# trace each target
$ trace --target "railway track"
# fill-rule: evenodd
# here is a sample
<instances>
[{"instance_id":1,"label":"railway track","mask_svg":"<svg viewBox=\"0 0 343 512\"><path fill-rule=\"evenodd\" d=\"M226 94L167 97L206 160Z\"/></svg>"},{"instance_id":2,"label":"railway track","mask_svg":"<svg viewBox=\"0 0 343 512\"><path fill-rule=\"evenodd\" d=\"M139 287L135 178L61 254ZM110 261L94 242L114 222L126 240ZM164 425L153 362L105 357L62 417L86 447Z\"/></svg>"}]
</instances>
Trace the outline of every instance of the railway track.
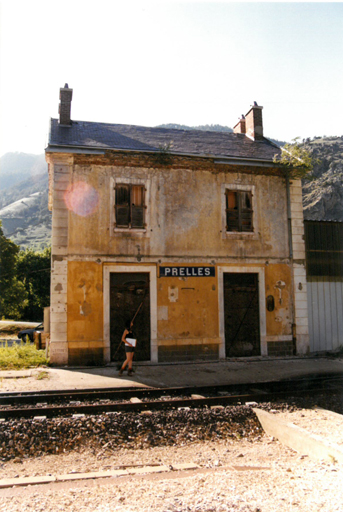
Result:
<instances>
[{"instance_id":1,"label":"railway track","mask_svg":"<svg viewBox=\"0 0 343 512\"><path fill-rule=\"evenodd\" d=\"M248 402L268 402L278 400L284 400L289 396L294 397L323 392L336 392L343 389L343 378L341 374L327 376L319 376L307 378L249 384L218 386L182 387L172 388L118 388L52 391L9 393L0 393L0 419L43 417L47 418L83 414L90 414L94 415L115 412L137 412L167 409L208 407L244 404Z\"/></svg>"}]
</instances>

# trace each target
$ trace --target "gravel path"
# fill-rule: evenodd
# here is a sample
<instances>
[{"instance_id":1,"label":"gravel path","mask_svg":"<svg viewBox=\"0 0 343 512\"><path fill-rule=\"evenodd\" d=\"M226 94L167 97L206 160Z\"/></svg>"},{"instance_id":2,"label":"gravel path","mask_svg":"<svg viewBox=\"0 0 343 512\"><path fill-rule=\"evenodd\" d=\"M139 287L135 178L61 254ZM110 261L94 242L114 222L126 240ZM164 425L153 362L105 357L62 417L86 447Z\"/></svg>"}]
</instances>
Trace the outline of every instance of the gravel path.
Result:
<instances>
[{"instance_id":1,"label":"gravel path","mask_svg":"<svg viewBox=\"0 0 343 512\"><path fill-rule=\"evenodd\" d=\"M14 473L27 475L102 470L111 469L122 464L170 464L184 462L198 463L203 468L202 472L193 471L138 477L129 477L67 485L63 487L52 484L24 489L14 488L0 491L0 511L17 512L96 511L148 512L152 511L175 512L197 511L206 512L273 512L277 511L324 512L342 511L342 466L311 461L308 457L303 457L270 438L264 436L252 442L248 440L193 443L185 446L171 447L155 447L143 450L133 450L121 449L98 456L89 450L61 455L51 455L40 458L24 460L21 465L11 462L3 464L2 473L8 476Z\"/></svg>"}]
</instances>

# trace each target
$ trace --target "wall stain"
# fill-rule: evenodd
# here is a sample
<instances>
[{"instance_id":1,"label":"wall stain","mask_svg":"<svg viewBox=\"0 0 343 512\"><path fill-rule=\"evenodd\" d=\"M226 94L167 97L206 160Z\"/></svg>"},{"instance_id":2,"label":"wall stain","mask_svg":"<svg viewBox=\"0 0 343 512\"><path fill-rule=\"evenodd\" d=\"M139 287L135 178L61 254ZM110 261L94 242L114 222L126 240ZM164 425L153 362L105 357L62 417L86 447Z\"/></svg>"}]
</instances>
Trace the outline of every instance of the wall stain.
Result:
<instances>
[{"instance_id":1,"label":"wall stain","mask_svg":"<svg viewBox=\"0 0 343 512\"><path fill-rule=\"evenodd\" d=\"M81 302L83 303L79 302L80 308L80 315L87 316L91 314L92 313L92 309L91 304L90 304L85 301Z\"/></svg>"}]
</instances>

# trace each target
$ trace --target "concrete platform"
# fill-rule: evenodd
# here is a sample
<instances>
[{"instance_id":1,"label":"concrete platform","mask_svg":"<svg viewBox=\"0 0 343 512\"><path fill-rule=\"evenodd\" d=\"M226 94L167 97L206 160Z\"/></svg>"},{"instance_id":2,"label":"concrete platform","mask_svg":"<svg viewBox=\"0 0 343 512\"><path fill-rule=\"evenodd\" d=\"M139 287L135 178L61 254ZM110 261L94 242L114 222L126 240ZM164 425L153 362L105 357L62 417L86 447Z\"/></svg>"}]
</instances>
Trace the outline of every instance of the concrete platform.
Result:
<instances>
[{"instance_id":1,"label":"concrete platform","mask_svg":"<svg viewBox=\"0 0 343 512\"><path fill-rule=\"evenodd\" d=\"M116 365L103 367L89 368L48 368L14 371L0 371L0 378L7 382L7 388L11 387L9 379L16 379L28 377L35 378L40 371L48 372L49 379L34 380L34 389L54 389L58 390L69 389L141 387L169 387L253 383L298 378L313 377L317 375L343 374L343 359L323 358L295 358L265 358L230 360L218 362L206 362L171 364L134 364L135 374L129 378L125 372L123 376L119 377ZM30 391L30 383L27 382L26 390ZM6 391L2 386L1 391Z\"/></svg>"},{"instance_id":2,"label":"concrete platform","mask_svg":"<svg viewBox=\"0 0 343 512\"><path fill-rule=\"evenodd\" d=\"M326 438L316 435L290 422L283 421L278 416L257 408L253 409L259 420L265 432L269 435L276 438L285 445L301 454L309 456L314 459L343 463L343 447L332 442L330 437ZM342 419L342 416L330 411L324 411L328 415L333 415Z\"/></svg>"}]
</instances>

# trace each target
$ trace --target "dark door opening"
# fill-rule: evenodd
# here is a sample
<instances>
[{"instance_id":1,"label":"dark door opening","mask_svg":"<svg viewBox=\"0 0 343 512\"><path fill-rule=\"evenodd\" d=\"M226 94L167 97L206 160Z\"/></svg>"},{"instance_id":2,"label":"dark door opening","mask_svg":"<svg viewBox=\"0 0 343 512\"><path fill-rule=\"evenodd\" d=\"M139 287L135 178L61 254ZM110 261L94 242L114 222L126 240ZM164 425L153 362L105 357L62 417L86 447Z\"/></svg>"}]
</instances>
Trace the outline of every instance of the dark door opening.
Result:
<instances>
[{"instance_id":1,"label":"dark door opening","mask_svg":"<svg viewBox=\"0 0 343 512\"><path fill-rule=\"evenodd\" d=\"M225 328L225 335L226 357L239 357L260 355L259 301L258 280L258 274L254 273L224 273L224 306Z\"/></svg>"},{"instance_id":2,"label":"dark door opening","mask_svg":"<svg viewBox=\"0 0 343 512\"><path fill-rule=\"evenodd\" d=\"M134 360L139 361L150 361L150 298L149 273L116 273L114 272L110 274L110 329L111 351L111 359L118 361L125 359L125 351L123 342L118 350L127 319L131 321L140 306L139 311L134 321L133 331L137 339L137 345L135 353Z\"/></svg>"}]
</instances>

